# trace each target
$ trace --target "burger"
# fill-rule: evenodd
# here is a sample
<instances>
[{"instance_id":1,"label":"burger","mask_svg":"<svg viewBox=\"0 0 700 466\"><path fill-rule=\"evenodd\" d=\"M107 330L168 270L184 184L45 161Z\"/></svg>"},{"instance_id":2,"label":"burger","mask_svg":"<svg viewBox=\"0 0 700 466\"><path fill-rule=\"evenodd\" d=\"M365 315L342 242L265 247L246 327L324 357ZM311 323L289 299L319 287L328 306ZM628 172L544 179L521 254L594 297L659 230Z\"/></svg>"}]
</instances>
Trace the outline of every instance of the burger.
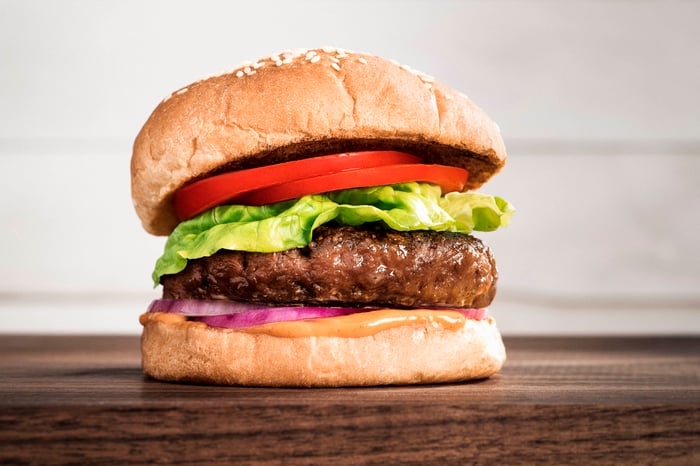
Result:
<instances>
[{"instance_id":1,"label":"burger","mask_svg":"<svg viewBox=\"0 0 700 466\"><path fill-rule=\"evenodd\" d=\"M143 371L149 376L164 381L231 385L321 387L443 383L485 378L497 373L505 362L505 349L494 319L487 310L495 295L498 273L491 250L472 232L491 231L508 224L513 208L506 200L474 191L505 166L506 152L497 125L466 96L409 67L373 55L329 48L290 51L240 65L233 71L203 79L173 92L156 107L135 139L131 164L131 184L134 207L146 231L168 237L152 276L155 287L162 286L162 295L140 316Z\"/></svg>"}]
</instances>

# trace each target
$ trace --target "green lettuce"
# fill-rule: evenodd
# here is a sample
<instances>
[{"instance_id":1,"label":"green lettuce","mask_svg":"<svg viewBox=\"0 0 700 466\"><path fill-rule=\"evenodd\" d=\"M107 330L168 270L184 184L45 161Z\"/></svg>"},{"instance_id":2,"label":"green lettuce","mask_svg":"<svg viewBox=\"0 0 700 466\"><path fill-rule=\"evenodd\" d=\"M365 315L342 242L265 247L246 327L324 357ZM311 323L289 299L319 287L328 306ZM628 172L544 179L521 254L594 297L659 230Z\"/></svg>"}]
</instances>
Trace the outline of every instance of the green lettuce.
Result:
<instances>
[{"instance_id":1,"label":"green lettuce","mask_svg":"<svg viewBox=\"0 0 700 466\"><path fill-rule=\"evenodd\" d=\"M400 231L423 230L446 231L468 234L474 231L492 231L508 224L514 209L508 202L498 197L475 193L452 193L442 196L440 188L431 184L413 182L386 186L352 189L317 195L308 195L298 199L264 206L225 205L217 207L179 224L167 240L163 254L157 261L152 277L156 286L163 275L178 273L186 267L188 260L210 256L220 250L235 250L253 252L279 252L308 245L316 228L330 222L347 225L357 225L373 222L381 222L389 228Z\"/></svg>"}]
</instances>

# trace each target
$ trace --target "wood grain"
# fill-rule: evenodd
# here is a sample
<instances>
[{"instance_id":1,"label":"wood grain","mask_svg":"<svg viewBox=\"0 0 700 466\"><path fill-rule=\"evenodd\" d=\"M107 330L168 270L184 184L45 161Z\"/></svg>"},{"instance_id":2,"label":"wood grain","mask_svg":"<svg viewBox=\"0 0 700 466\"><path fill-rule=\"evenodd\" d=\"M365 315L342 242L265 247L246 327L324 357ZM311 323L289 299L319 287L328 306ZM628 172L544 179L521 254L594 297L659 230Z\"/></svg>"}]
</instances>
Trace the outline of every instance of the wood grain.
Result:
<instances>
[{"instance_id":1,"label":"wood grain","mask_svg":"<svg viewBox=\"0 0 700 466\"><path fill-rule=\"evenodd\" d=\"M509 360L501 374L480 382L433 386L332 389L271 389L165 384L146 378L140 373L137 337L42 337L0 336L0 464L164 463L168 464L229 463L295 464L344 463L503 463L700 464L700 338L506 338Z\"/></svg>"}]
</instances>

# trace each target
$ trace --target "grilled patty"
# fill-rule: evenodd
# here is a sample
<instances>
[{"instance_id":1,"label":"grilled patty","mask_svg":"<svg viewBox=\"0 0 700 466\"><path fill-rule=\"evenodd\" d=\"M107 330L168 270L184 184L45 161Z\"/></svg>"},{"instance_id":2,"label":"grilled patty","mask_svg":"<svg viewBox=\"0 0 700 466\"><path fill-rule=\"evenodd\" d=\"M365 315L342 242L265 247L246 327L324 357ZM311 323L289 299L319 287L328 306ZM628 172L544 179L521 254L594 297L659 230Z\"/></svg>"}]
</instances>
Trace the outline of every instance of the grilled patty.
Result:
<instances>
[{"instance_id":1,"label":"grilled patty","mask_svg":"<svg viewBox=\"0 0 700 466\"><path fill-rule=\"evenodd\" d=\"M313 241L306 247L277 253L256 253L233 251L221 251L210 257L189 261L185 270L175 275L163 276L163 298L194 299L221 299L282 305L308 304L312 305L381 306L400 308L425 307L487 307L496 293L497 270L491 251L477 238L464 234L426 231L398 232L384 229L378 226L323 226L314 231Z\"/></svg>"}]
</instances>

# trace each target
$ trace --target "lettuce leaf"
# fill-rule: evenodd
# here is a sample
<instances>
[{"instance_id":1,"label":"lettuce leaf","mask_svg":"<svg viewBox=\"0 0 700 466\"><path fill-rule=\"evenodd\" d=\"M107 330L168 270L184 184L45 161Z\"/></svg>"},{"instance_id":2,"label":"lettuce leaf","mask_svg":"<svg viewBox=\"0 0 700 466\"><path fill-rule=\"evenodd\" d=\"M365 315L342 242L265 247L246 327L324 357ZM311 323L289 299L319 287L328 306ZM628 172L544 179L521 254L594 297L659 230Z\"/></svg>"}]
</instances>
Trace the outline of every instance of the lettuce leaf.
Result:
<instances>
[{"instance_id":1,"label":"lettuce leaf","mask_svg":"<svg viewBox=\"0 0 700 466\"><path fill-rule=\"evenodd\" d=\"M514 209L508 202L498 197L475 193L452 193L442 196L440 188L430 184L413 182L386 186L352 189L318 195L308 195L298 199L264 206L225 205L217 207L179 224L167 240L163 254L157 261L152 277L156 287L163 275L178 273L186 267L188 260L210 256L220 250L235 250L253 252L279 252L308 245L316 228L331 221L346 225L357 225L373 222L381 222L389 228L400 231L423 230L448 231L468 234L474 231L492 231L508 224Z\"/></svg>"}]
</instances>

